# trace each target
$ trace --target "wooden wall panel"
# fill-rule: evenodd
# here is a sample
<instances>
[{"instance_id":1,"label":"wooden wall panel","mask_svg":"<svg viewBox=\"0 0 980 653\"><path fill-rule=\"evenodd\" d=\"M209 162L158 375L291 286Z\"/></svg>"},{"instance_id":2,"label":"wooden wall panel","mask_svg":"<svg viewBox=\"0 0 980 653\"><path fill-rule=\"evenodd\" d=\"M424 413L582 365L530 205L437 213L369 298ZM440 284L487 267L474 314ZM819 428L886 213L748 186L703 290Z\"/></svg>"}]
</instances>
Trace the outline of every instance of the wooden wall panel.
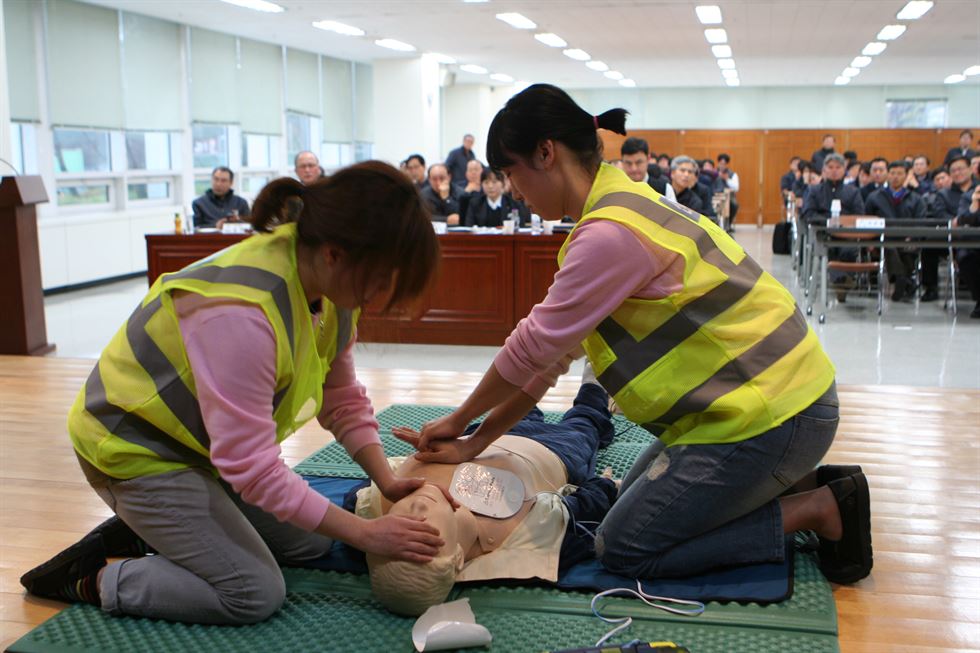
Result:
<instances>
[{"instance_id":1,"label":"wooden wall panel","mask_svg":"<svg viewBox=\"0 0 980 653\"><path fill-rule=\"evenodd\" d=\"M728 152L732 157L732 167L739 173L741 188L738 197L740 208L737 224L774 223L782 219L783 209L778 180L788 169L788 160L795 155L807 159L821 146L823 136L828 133L835 136L837 151L855 150L863 162L880 155L890 160L901 158L907 154L928 156L932 167L940 165L948 149L957 145L961 128L943 129L803 129L781 130L630 130L629 135L646 138L653 152L665 152L671 155L686 154L698 159L715 158L719 152ZM618 157L623 137L600 129L606 160ZM973 128L974 135L980 138L980 129Z\"/></svg>"}]
</instances>

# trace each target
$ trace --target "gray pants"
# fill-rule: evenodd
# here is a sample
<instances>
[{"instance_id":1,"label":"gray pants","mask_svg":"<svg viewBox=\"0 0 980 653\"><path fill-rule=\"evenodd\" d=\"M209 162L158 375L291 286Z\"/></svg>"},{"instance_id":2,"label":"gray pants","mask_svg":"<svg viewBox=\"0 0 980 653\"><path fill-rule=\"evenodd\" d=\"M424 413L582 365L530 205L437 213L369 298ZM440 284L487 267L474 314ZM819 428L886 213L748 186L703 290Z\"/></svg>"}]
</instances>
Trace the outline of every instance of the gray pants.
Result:
<instances>
[{"instance_id":1,"label":"gray pants","mask_svg":"<svg viewBox=\"0 0 980 653\"><path fill-rule=\"evenodd\" d=\"M328 552L332 540L280 521L265 511L245 503L228 485L202 469L189 469L126 480L111 479L84 461L80 463L91 485L112 510L159 554L110 564L106 567L100 585L102 609L114 615L123 614L205 624L246 624L262 621L278 611L285 599L285 586L279 564L315 559Z\"/></svg>"}]
</instances>

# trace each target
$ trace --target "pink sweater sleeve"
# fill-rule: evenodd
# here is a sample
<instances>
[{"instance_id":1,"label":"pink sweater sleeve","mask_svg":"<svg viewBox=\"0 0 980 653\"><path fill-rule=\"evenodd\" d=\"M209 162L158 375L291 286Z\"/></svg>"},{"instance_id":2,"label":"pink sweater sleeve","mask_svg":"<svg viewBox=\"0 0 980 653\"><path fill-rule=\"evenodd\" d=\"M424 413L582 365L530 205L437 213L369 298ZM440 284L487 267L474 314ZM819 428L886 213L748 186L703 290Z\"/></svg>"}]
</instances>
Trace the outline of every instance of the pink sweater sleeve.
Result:
<instances>
[{"instance_id":1,"label":"pink sweater sleeve","mask_svg":"<svg viewBox=\"0 0 980 653\"><path fill-rule=\"evenodd\" d=\"M276 352L274 332L263 311L256 306L226 301L206 300L197 295L185 294L175 300L181 332L194 377L203 419L211 440L211 460L221 476L248 503L263 509L281 521L291 523L308 531L314 530L325 517L330 501L310 488L305 480L286 466L282 459L280 446L276 442L276 426L272 416L272 400L275 392Z\"/></svg>"},{"instance_id":2,"label":"pink sweater sleeve","mask_svg":"<svg viewBox=\"0 0 980 653\"><path fill-rule=\"evenodd\" d=\"M579 226L568 248L565 260L546 296L514 330L494 359L494 365L503 378L538 400L554 384L559 372L566 371L572 353L590 332L629 297L653 299L666 297L682 286L683 258L674 252L642 240L626 226L611 221L597 220Z\"/></svg>"},{"instance_id":3,"label":"pink sweater sleeve","mask_svg":"<svg viewBox=\"0 0 980 653\"><path fill-rule=\"evenodd\" d=\"M321 425L332 432L337 440L347 451L352 458L364 447L371 444L381 444L378 432L379 426L374 416L373 408L363 385L359 383L356 377L352 351L356 338L352 338L350 343L334 360L323 387L323 407L318 418Z\"/></svg>"}]
</instances>

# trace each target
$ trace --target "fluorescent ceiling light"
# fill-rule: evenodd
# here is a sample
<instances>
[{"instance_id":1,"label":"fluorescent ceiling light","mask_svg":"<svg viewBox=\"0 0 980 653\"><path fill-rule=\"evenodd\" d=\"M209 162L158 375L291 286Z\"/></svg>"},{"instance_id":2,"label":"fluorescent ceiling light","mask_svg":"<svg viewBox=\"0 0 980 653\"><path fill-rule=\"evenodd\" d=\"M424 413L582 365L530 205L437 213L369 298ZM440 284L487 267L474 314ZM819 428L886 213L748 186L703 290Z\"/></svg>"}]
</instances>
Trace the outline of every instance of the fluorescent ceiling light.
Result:
<instances>
[{"instance_id":1,"label":"fluorescent ceiling light","mask_svg":"<svg viewBox=\"0 0 980 653\"><path fill-rule=\"evenodd\" d=\"M720 24L722 21L721 11L719 6L715 5L703 5L699 6L696 6L695 10L699 21L703 24Z\"/></svg>"},{"instance_id":2,"label":"fluorescent ceiling light","mask_svg":"<svg viewBox=\"0 0 980 653\"><path fill-rule=\"evenodd\" d=\"M407 52L415 51L416 50L415 46L394 39L387 38L375 40L375 44L381 47L393 50Z\"/></svg>"},{"instance_id":3,"label":"fluorescent ceiling light","mask_svg":"<svg viewBox=\"0 0 980 653\"><path fill-rule=\"evenodd\" d=\"M496 18L518 29L532 29L536 28L536 24L532 21L519 13L514 12L496 13Z\"/></svg>"},{"instance_id":4,"label":"fluorescent ceiling light","mask_svg":"<svg viewBox=\"0 0 980 653\"><path fill-rule=\"evenodd\" d=\"M717 62L718 66L722 69L735 69L735 63L734 59L728 58L718 59Z\"/></svg>"},{"instance_id":5,"label":"fluorescent ceiling light","mask_svg":"<svg viewBox=\"0 0 980 653\"><path fill-rule=\"evenodd\" d=\"M738 72L734 69L723 69L721 72L723 77L727 79L736 78L738 77Z\"/></svg>"},{"instance_id":6,"label":"fluorescent ceiling light","mask_svg":"<svg viewBox=\"0 0 980 653\"><path fill-rule=\"evenodd\" d=\"M704 30L705 37L708 42L712 44L722 44L727 43L728 39L726 30L722 28L712 28Z\"/></svg>"},{"instance_id":7,"label":"fluorescent ceiling light","mask_svg":"<svg viewBox=\"0 0 980 653\"><path fill-rule=\"evenodd\" d=\"M876 38L881 41L894 40L903 34L907 28L905 25L887 25L879 32Z\"/></svg>"},{"instance_id":8,"label":"fluorescent ceiling light","mask_svg":"<svg viewBox=\"0 0 980 653\"><path fill-rule=\"evenodd\" d=\"M456 64L457 60L450 56L444 54L438 53L427 53L427 56L438 63L443 64L449 65Z\"/></svg>"},{"instance_id":9,"label":"fluorescent ceiling light","mask_svg":"<svg viewBox=\"0 0 980 653\"><path fill-rule=\"evenodd\" d=\"M465 64L460 66L460 70L471 73L480 75L487 74L488 70L484 67L472 64Z\"/></svg>"},{"instance_id":10,"label":"fluorescent ceiling light","mask_svg":"<svg viewBox=\"0 0 980 653\"><path fill-rule=\"evenodd\" d=\"M263 0L221 0L224 2L244 8L269 13L280 13L286 10L283 7L274 3Z\"/></svg>"},{"instance_id":11,"label":"fluorescent ceiling light","mask_svg":"<svg viewBox=\"0 0 980 653\"><path fill-rule=\"evenodd\" d=\"M975 65L970 67L969 67L963 71L963 76L974 76L980 74L980 65Z\"/></svg>"},{"instance_id":12,"label":"fluorescent ceiling light","mask_svg":"<svg viewBox=\"0 0 980 653\"><path fill-rule=\"evenodd\" d=\"M713 55L717 58L728 58L732 56L732 48L728 45L715 45L711 47Z\"/></svg>"},{"instance_id":13,"label":"fluorescent ceiling light","mask_svg":"<svg viewBox=\"0 0 980 653\"><path fill-rule=\"evenodd\" d=\"M727 85L730 87L735 87L740 86L740 80L737 78L730 78L725 80Z\"/></svg>"},{"instance_id":14,"label":"fluorescent ceiling light","mask_svg":"<svg viewBox=\"0 0 980 653\"><path fill-rule=\"evenodd\" d=\"M362 36L366 33L359 28L335 21L329 20L322 20L311 23L315 27L324 30L347 36Z\"/></svg>"},{"instance_id":15,"label":"fluorescent ceiling light","mask_svg":"<svg viewBox=\"0 0 980 653\"><path fill-rule=\"evenodd\" d=\"M589 61L585 64L589 69L600 72L604 72L609 70L608 65L601 61L595 60L593 61Z\"/></svg>"},{"instance_id":16,"label":"fluorescent ceiling light","mask_svg":"<svg viewBox=\"0 0 980 653\"><path fill-rule=\"evenodd\" d=\"M882 53L887 47L887 44L882 42L871 42L866 45L862 51L862 54L868 56L875 56Z\"/></svg>"},{"instance_id":17,"label":"fluorescent ceiling light","mask_svg":"<svg viewBox=\"0 0 980 653\"><path fill-rule=\"evenodd\" d=\"M568 57L578 61L587 61L591 58L589 54L581 49L574 48L570 49L563 50L563 54Z\"/></svg>"},{"instance_id":18,"label":"fluorescent ceiling light","mask_svg":"<svg viewBox=\"0 0 980 653\"><path fill-rule=\"evenodd\" d=\"M871 57L867 56L856 56L852 61L850 67L861 68L868 66L872 61Z\"/></svg>"},{"instance_id":19,"label":"fluorescent ceiling light","mask_svg":"<svg viewBox=\"0 0 980 653\"><path fill-rule=\"evenodd\" d=\"M514 78L508 75L500 73L495 73L490 75L490 79L500 82L506 83L510 83L514 82Z\"/></svg>"},{"instance_id":20,"label":"fluorescent ceiling light","mask_svg":"<svg viewBox=\"0 0 980 653\"><path fill-rule=\"evenodd\" d=\"M618 71L611 70L604 73L605 77L612 80L620 80L624 78L623 74Z\"/></svg>"},{"instance_id":21,"label":"fluorescent ceiling light","mask_svg":"<svg viewBox=\"0 0 980 653\"><path fill-rule=\"evenodd\" d=\"M618 82L622 87L632 88L636 87L636 82L631 79L622 79Z\"/></svg>"},{"instance_id":22,"label":"fluorescent ceiling light","mask_svg":"<svg viewBox=\"0 0 980 653\"><path fill-rule=\"evenodd\" d=\"M851 77L839 76L835 79L834 84L838 86L846 85L850 83Z\"/></svg>"},{"instance_id":23,"label":"fluorescent ceiling light","mask_svg":"<svg viewBox=\"0 0 980 653\"><path fill-rule=\"evenodd\" d=\"M929 11L933 7L934 2L927 0L911 0L897 13L896 18L900 20L916 20Z\"/></svg>"},{"instance_id":24,"label":"fluorescent ceiling light","mask_svg":"<svg viewBox=\"0 0 980 653\"><path fill-rule=\"evenodd\" d=\"M842 76L847 77L855 77L860 74L860 69L852 67L847 67L842 71Z\"/></svg>"},{"instance_id":25,"label":"fluorescent ceiling light","mask_svg":"<svg viewBox=\"0 0 980 653\"><path fill-rule=\"evenodd\" d=\"M566 47L567 43L564 39L553 33L537 33L534 38L540 42L550 47Z\"/></svg>"},{"instance_id":26,"label":"fluorescent ceiling light","mask_svg":"<svg viewBox=\"0 0 980 653\"><path fill-rule=\"evenodd\" d=\"M944 80L944 84L954 84L962 82L966 79L965 75L961 74L954 74L947 76Z\"/></svg>"}]
</instances>

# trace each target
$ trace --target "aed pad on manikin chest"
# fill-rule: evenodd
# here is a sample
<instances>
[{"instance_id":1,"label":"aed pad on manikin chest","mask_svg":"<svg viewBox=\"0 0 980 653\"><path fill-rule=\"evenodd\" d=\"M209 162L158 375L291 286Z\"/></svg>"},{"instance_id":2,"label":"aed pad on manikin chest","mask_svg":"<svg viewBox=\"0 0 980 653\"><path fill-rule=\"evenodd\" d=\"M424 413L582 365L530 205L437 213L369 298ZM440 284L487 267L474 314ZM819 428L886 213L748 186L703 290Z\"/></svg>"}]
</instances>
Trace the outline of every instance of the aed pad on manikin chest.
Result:
<instances>
[{"instance_id":1,"label":"aed pad on manikin chest","mask_svg":"<svg viewBox=\"0 0 980 653\"><path fill-rule=\"evenodd\" d=\"M502 519L510 517L519 511L525 499L525 487L523 481L515 474L506 470L473 463L465 463L458 466L453 475L450 487L450 494L462 505L477 514Z\"/></svg>"}]
</instances>

